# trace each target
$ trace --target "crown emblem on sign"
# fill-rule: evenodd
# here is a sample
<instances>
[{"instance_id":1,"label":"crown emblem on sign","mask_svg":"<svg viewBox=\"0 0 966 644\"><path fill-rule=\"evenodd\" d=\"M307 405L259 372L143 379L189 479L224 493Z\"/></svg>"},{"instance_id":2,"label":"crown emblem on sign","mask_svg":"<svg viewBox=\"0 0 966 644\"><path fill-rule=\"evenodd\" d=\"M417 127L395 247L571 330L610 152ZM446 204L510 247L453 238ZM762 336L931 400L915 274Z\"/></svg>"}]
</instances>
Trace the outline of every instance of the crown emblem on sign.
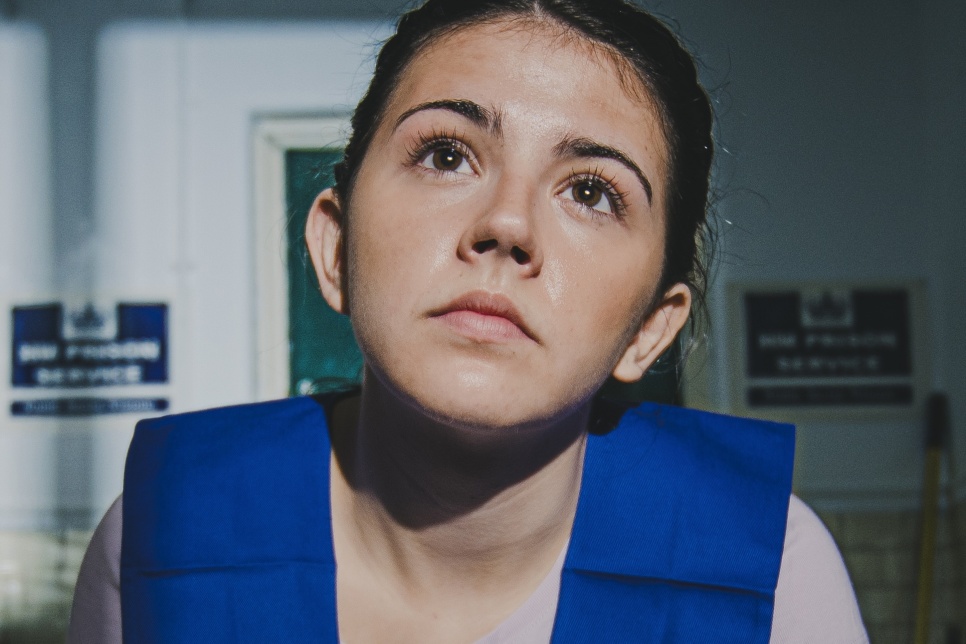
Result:
<instances>
[{"instance_id":1,"label":"crown emblem on sign","mask_svg":"<svg viewBox=\"0 0 966 644\"><path fill-rule=\"evenodd\" d=\"M853 325L853 306L850 292L839 290L826 290L816 293L802 296L801 321L804 328L844 328Z\"/></svg>"},{"instance_id":2,"label":"crown emblem on sign","mask_svg":"<svg viewBox=\"0 0 966 644\"><path fill-rule=\"evenodd\" d=\"M79 332L86 332L95 331L103 327L105 323L104 317L98 313L92 303L87 303L81 311L70 314L71 325Z\"/></svg>"},{"instance_id":3,"label":"crown emblem on sign","mask_svg":"<svg viewBox=\"0 0 966 644\"><path fill-rule=\"evenodd\" d=\"M808 314L814 322L835 323L840 322L847 314L848 304L840 297L834 297L831 292L825 290L819 298L806 302L805 306L808 308Z\"/></svg>"}]
</instances>

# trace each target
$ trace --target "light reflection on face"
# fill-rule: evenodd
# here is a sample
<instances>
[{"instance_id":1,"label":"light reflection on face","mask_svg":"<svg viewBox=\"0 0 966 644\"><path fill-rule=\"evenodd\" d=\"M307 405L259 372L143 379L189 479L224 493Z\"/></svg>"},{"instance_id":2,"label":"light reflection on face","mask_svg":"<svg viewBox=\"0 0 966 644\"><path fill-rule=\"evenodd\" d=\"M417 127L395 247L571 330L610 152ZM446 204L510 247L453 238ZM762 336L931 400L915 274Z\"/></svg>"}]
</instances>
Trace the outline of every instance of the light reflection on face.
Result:
<instances>
[{"instance_id":1,"label":"light reflection on face","mask_svg":"<svg viewBox=\"0 0 966 644\"><path fill-rule=\"evenodd\" d=\"M641 326L647 304L654 299L663 259L666 168L668 155L657 112L648 101L625 90L613 60L584 42L563 40L553 26L496 24L465 28L428 47L409 66L370 145L354 185L346 247L349 301L353 324L371 373L391 391L440 420L475 428L546 425L584 404L614 368Z\"/></svg>"}]
</instances>

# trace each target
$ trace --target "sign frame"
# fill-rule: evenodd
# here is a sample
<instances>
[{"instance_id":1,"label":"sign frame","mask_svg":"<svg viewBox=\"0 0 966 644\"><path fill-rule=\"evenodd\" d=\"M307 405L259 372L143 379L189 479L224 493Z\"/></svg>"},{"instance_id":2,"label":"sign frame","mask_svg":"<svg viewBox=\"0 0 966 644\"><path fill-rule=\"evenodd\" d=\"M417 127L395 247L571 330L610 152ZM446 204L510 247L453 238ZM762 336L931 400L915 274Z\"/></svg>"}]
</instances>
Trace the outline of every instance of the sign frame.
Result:
<instances>
[{"instance_id":1,"label":"sign frame","mask_svg":"<svg viewBox=\"0 0 966 644\"><path fill-rule=\"evenodd\" d=\"M728 332L731 338L727 351L729 384L728 389L729 411L740 415L780 420L803 421L822 419L867 420L871 418L919 418L931 381L930 347L927 320L927 289L924 280L875 280L842 279L838 280L774 281L735 281L726 286ZM907 295L909 335L909 352L911 372L908 376L842 376L754 377L750 375L748 336L749 332L745 296L756 294L794 294L798 295L842 291L902 291ZM813 387L828 386L832 387L874 385L911 387L911 401L906 404L829 404L751 405L748 400L748 391L754 386L779 385Z\"/></svg>"},{"instance_id":2,"label":"sign frame","mask_svg":"<svg viewBox=\"0 0 966 644\"><path fill-rule=\"evenodd\" d=\"M178 358L172 344L177 306L171 296L146 297L142 294L108 292L81 296L48 291L46 297L34 294L0 298L3 313L0 317L0 332L4 339L0 346L0 358L3 362L3 384L0 388L0 406L5 420L0 425L0 430L22 424L80 422L102 425L110 418L124 418L125 426L130 425L132 417L152 417L172 413L174 409L178 363ZM117 305L163 307L165 312L163 354L165 376L163 381L150 381L134 383L103 383L97 384L24 386L14 382L13 357L14 341L13 310L57 305L73 308L79 304L95 304L99 310L114 309ZM39 410L43 406L56 407L58 411ZM154 405L150 410L144 406L149 402Z\"/></svg>"},{"instance_id":3,"label":"sign frame","mask_svg":"<svg viewBox=\"0 0 966 644\"><path fill-rule=\"evenodd\" d=\"M252 134L254 177L255 300L256 313L255 392L256 400L269 400L286 397L289 393L290 363L289 346L288 269L285 250L285 228L287 224L287 211L285 173L285 155L289 150L334 147L344 148L350 131L350 114L341 112L318 114L290 115L260 115L254 123Z\"/></svg>"}]
</instances>

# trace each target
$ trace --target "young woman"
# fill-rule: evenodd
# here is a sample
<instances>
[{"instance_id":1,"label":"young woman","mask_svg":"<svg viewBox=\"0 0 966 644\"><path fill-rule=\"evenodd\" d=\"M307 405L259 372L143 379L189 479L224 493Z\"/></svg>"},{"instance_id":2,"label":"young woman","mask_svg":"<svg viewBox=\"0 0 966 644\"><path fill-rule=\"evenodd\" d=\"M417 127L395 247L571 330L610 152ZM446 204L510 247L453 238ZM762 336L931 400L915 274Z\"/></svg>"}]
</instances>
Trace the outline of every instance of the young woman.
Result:
<instances>
[{"instance_id":1,"label":"young woman","mask_svg":"<svg viewBox=\"0 0 966 644\"><path fill-rule=\"evenodd\" d=\"M352 135L334 187L321 193L309 214L306 239L323 294L333 308L349 316L366 361L363 386L354 396L298 399L163 418L140 424L129 455L123 502L111 509L94 537L78 582L70 641L118 642L136 642L864 642L865 636L842 560L820 522L789 492L794 435L789 427L653 405L617 413L594 400L607 376L635 382L671 343L688 319L701 272L697 241L704 228L712 149L710 108L690 57L660 22L621 0L431 0L405 16L379 55L374 78L354 116Z\"/></svg>"}]
</instances>

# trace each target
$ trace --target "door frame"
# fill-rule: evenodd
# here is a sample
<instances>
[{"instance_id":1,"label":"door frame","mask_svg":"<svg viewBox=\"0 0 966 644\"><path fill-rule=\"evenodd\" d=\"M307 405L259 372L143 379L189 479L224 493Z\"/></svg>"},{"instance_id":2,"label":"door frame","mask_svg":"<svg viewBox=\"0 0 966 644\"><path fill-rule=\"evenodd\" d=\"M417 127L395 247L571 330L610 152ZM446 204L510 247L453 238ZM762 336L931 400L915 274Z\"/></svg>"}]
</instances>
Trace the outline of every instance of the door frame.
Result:
<instances>
[{"instance_id":1,"label":"door frame","mask_svg":"<svg viewBox=\"0 0 966 644\"><path fill-rule=\"evenodd\" d=\"M349 114L266 116L256 119L253 128L253 154L255 293L255 392L257 400L270 400L288 396L290 376L290 350L287 253L285 232L288 220L286 186L286 152L298 149L344 148L349 134Z\"/></svg>"}]
</instances>

